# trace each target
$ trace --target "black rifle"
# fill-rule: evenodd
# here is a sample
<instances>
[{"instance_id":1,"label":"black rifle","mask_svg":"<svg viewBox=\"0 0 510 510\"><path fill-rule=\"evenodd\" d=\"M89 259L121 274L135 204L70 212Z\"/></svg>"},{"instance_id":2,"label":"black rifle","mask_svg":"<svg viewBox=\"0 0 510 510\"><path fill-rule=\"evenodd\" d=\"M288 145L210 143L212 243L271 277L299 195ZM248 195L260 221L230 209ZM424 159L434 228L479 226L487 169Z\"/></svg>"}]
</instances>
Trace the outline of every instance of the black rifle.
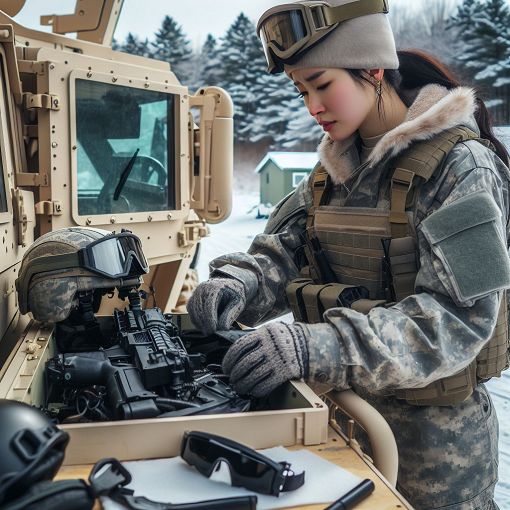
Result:
<instances>
[{"instance_id":1,"label":"black rifle","mask_svg":"<svg viewBox=\"0 0 510 510\"><path fill-rule=\"evenodd\" d=\"M46 365L47 401L65 403L60 409L58 418L76 422L84 418L94 420L148 418L159 416L177 416L218 412L240 412L248 409L249 402L238 397L222 379L222 375L214 373L201 365L201 355L188 353L178 334L178 329L169 316L164 314L157 308L142 310L137 299L130 296L131 307L123 311L115 310L113 318L115 343L112 347L99 349L94 351L62 353L49 360Z\"/></svg>"}]
</instances>

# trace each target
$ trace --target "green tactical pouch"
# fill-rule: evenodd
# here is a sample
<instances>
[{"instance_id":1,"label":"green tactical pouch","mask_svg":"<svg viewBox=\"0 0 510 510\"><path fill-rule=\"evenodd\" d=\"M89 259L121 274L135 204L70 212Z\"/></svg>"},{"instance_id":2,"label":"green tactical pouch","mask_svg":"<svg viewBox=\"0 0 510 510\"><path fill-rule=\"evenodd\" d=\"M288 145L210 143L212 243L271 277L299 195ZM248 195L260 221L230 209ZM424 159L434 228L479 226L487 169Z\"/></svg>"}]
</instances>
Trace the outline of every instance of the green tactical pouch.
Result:
<instances>
[{"instance_id":1,"label":"green tactical pouch","mask_svg":"<svg viewBox=\"0 0 510 510\"><path fill-rule=\"evenodd\" d=\"M460 304L469 305L469 303L493 292L510 287L510 262L505 241L499 227L501 220L501 213L494 200L488 192L480 191L466 196L436 211L423 221L421 227L423 234L431 246L433 252L441 262L444 270L437 274L447 288L452 288L455 294L454 298Z\"/></svg>"}]
</instances>

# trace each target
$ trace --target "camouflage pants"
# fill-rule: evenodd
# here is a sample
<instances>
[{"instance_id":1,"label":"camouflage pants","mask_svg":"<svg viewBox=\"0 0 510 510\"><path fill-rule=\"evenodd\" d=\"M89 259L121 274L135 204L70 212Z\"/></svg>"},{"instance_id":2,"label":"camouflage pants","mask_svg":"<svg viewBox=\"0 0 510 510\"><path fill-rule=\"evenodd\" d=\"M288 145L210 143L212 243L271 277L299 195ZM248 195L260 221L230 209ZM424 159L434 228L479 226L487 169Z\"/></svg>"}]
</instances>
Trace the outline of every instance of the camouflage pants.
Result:
<instances>
[{"instance_id":1,"label":"camouflage pants","mask_svg":"<svg viewBox=\"0 0 510 510\"><path fill-rule=\"evenodd\" d=\"M424 407L412 406L392 398L375 398L357 390L355 391L377 408L388 422L394 433L399 451L399 468L397 490L418 510L491 510L499 508L493 501L498 468L498 421L492 401L484 385L479 385L471 397L461 404L454 407ZM361 435L357 438L366 452L371 453L366 437Z\"/></svg>"}]
</instances>

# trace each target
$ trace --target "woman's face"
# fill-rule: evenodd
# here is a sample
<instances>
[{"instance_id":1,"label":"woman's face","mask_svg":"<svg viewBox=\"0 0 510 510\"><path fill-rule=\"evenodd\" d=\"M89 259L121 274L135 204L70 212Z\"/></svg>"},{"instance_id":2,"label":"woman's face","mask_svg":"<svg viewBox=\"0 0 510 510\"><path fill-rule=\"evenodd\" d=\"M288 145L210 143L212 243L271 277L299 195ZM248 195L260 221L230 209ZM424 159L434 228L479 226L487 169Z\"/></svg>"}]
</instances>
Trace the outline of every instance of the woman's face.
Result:
<instances>
[{"instance_id":1,"label":"woman's face","mask_svg":"<svg viewBox=\"0 0 510 510\"><path fill-rule=\"evenodd\" d=\"M324 129L332 140L339 141L347 139L358 130L376 105L376 95L373 88L369 83L365 86L354 80L348 72L342 69L322 68L309 68L293 71L290 76L301 94L310 113Z\"/></svg>"}]
</instances>

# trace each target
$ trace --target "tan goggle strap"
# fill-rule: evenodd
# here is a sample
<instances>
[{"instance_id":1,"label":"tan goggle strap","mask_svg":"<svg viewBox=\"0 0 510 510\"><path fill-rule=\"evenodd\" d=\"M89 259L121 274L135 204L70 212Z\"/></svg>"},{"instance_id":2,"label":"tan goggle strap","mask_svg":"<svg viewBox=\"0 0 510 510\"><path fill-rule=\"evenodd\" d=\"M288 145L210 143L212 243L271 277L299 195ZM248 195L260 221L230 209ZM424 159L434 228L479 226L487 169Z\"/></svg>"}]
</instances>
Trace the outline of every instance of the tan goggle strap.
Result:
<instances>
[{"instance_id":1,"label":"tan goggle strap","mask_svg":"<svg viewBox=\"0 0 510 510\"><path fill-rule=\"evenodd\" d=\"M264 13L261 17L257 27L258 35L264 27L266 21L275 15L283 15L299 10L305 15L304 11L310 11L306 18L314 25L309 27L309 38L317 33L341 23L360 17L375 14L385 14L389 13L389 5L388 0L356 0L346 4L337 6L330 6L325 3L309 2L285 4L271 8Z\"/></svg>"},{"instance_id":2,"label":"tan goggle strap","mask_svg":"<svg viewBox=\"0 0 510 510\"><path fill-rule=\"evenodd\" d=\"M323 10L325 21L327 26L343 22L360 17L373 14L387 14L389 11L389 5L387 0L365 0L361 1L356 1L335 7L323 6ZM323 27L315 27L319 29Z\"/></svg>"}]
</instances>

